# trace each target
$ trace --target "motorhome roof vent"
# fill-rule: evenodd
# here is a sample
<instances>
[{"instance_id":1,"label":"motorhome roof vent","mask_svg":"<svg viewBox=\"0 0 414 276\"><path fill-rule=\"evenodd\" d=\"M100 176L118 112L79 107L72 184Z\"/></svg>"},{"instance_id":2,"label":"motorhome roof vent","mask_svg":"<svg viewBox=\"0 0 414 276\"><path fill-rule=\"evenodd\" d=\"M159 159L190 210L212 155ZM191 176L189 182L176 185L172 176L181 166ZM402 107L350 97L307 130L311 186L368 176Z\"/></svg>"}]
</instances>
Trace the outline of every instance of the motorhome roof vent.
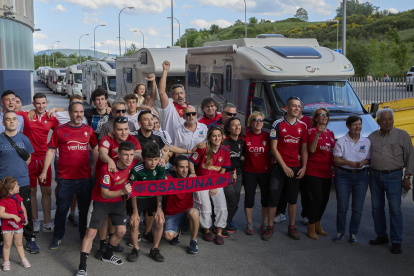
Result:
<instances>
[{"instance_id":1,"label":"motorhome roof vent","mask_svg":"<svg viewBox=\"0 0 414 276\"><path fill-rule=\"evenodd\" d=\"M167 48L172 49L181 49L181 47L179 46L167 46Z\"/></svg>"},{"instance_id":2,"label":"motorhome roof vent","mask_svg":"<svg viewBox=\"0 0 414 276\"><path fill-rule=\"evenodd\" d=\"M322 57L320 53L316 50L314 48L308 47L296 47L270 46L265 47L265 48L275 53L284 58L289 59L321 59Z\"/></svg>"},{"instance_id":3,"label":"motorhome roof vent","mask_svg":"<svg viewBox=\"0 0 414 276\"><path fill-rule=\"evenodd\" d=\"M284 36L280 34L260 34L255 37L257 38L284 38Z\"/></svg>"}]
</instances>

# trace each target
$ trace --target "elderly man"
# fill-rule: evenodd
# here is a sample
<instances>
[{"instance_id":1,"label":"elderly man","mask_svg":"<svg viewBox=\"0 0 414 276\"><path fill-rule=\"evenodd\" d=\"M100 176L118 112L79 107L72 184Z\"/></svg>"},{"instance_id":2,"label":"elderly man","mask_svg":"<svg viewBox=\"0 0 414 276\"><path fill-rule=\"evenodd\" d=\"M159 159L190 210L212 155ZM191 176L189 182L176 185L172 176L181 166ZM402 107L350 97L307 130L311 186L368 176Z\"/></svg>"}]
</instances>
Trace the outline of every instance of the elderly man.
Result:
<instances>
[{"instance_id":1,"label":"elderly man","mask_svg":"<svg viewBox=\"0 0 414 276\"><path fill-rule=\"evenodd\" d=\"M401 254L401 248L403 224L403 219L401 209L402 188L410 190L410 178L414 171L414 159L413 146L409 135L406 131L393 127L394 121L394 114L392 109L384 108L377 111L377 119L380 129L373 132L369 136L371 143L371 165L372 171L370 177L370 186L372 206L372 211L375 230L377 237L369 242L373 245L387 244L389 241L387 230L385 211L385 194L387 197L389 208L390 223L391 252L395 254ZM405 167L405 176L404 174L403 167Z\"/></svg>"},{"instance_id":2,"label":"elderly man","mask_svg":"<svg viewBox=\"0 0 414 276\"><path fill-rule=\"evenodd\" d=\"M221 118L214 122L208 125L208 127L215 126L224 127L224 126L229 118L237 116L237 111L236 106L230 103L226 103L223 107L222 116Z\"/></svg>"}]
</instances>

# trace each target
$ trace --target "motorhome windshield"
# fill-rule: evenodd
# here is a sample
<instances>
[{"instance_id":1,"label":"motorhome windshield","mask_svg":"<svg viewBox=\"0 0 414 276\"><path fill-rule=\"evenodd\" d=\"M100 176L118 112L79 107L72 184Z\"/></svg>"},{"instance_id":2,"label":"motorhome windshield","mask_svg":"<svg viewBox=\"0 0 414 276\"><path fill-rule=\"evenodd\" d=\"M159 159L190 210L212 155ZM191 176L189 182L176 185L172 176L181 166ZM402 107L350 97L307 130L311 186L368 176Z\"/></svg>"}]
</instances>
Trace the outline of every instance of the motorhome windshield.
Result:
<instances>
[{"instance_id":1,"label":"motorhome windshield","mask_svg":"<svg viewBox=\"0 0 414 276\"><path fill-rule=\"evenodd\" d=\"M75 74L74 77L75 83L82 83L82 74Z\"/></svg>"},{"instance_id":2,"label":"motorhome windshield","mask_svg":"<svg viewBox=\"0 0 414 276\"><path fill-rule=\"evenodd\" d=\"M116 63L114 62L106 62L112 69L116 69Z\"/></svg>"},{"instance_id":3,"label":"motorhome windshield","mask_svg":"<svg viewBox=\"0 0 414 276\"><path fill-rule=\"evenodd\" d=\"M364 111L360 102L355 93L347 81L293 81L291 82L279 82L270 84L271 88L276 100L278 107L281 111L284 111L285 103L289 97L299 97L304 105L303 114L311 115L316 108L323 107L327 108L332 113L345 113L364 114Z\"/></svg>"},{"instance_id":4,"label":"motorhome windshield","mask_svg":"<svg viewBox=\"0 0 414 276\"><path fill-rule=\"evenodd\" d=\"M116 89L116 76L109 76L108 79L108 87L110 91L114 91L115 93Z\"/></svg>"}]
</instances>

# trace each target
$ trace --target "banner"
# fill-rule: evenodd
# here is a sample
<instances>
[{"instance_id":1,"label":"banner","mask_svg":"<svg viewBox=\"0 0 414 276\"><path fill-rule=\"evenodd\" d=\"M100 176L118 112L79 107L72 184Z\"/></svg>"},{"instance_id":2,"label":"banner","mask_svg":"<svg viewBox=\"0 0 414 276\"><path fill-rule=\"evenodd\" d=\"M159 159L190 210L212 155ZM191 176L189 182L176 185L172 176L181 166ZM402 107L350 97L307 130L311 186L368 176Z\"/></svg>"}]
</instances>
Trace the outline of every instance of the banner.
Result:
<instances>
[{"instance_id":1,"label":"banner","mask_svg":"<svg viewBox=\"0 0 414 276\"><path fill-rule=\"evenodd\" d=\"M174 178L162 180L146 181L135 181L131 183L132 188L132 192L129 196L135 197L136 196L146 196L169 195L174 194L195 192L198 191L222 188L229 185L234 185L233 174L235 172L231 172L227 173L214 175L202 176L190 178L191 177L183 178Z\"/></svg>"}]
</instances>

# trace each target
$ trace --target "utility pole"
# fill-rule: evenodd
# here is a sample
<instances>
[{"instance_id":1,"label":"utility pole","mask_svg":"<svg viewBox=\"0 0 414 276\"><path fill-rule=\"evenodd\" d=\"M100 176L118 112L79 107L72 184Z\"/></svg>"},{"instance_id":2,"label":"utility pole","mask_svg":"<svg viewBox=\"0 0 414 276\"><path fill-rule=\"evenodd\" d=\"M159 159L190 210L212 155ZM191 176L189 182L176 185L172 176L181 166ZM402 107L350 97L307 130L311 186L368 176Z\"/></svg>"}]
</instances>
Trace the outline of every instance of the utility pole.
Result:
<instances>
[{"instance_id":1,"label":"utility pole","mask_svg":"<svg viewBox=\"0 0 414 276\"><path fill-rule=\"evenodd\" d=\"M346 55L346 4L347 0L343 0L343 8L342 25L342 53L345 57Z\"/></svg>"}]
</instances>

